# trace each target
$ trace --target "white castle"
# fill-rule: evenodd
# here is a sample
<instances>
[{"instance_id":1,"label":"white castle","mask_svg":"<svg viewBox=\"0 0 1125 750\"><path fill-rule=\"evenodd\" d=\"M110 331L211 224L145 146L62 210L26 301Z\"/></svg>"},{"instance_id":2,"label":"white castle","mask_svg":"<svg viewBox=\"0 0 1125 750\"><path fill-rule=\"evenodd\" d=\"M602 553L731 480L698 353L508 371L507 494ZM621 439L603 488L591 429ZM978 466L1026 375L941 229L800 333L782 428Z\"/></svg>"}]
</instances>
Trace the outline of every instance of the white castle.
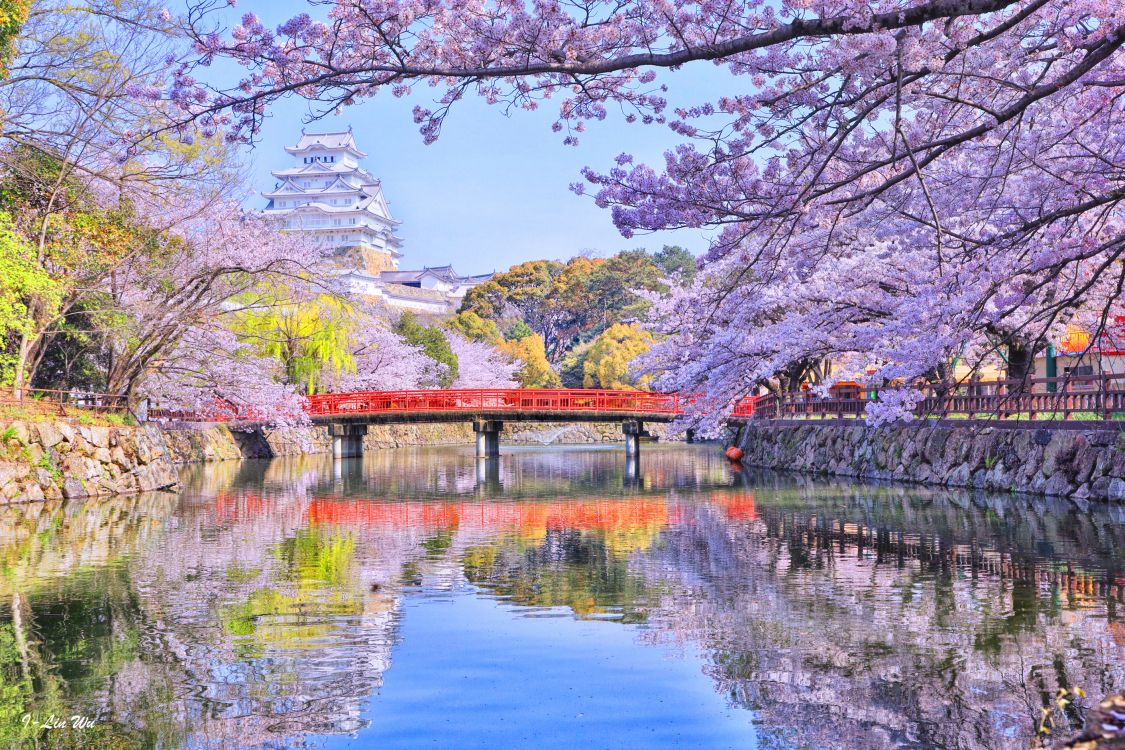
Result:
<instances>
[{"instance_id":1,"label":"white castle","mask_svg":"<svg viewBox=\"0 0 1125 750\"><path fill-rule=\"evenodd\" d=\"M268 201L263 214L276 217L284 230L311 234L337 257L341 262L340 280L351 293L394 307L435 314L447 314L455 310L468 289L491 278L492 274L462 277L447 266L410 271L398 271L402 241L394 232L400 222L392 216L380 182L361 166L360 161L368 155L357 147L351 129L346 132L326 133L303 133L297 144L285 149L294 158L291 167L271 172L278 181L272 190L261 194Z\"/></svg>"}]
</instances>

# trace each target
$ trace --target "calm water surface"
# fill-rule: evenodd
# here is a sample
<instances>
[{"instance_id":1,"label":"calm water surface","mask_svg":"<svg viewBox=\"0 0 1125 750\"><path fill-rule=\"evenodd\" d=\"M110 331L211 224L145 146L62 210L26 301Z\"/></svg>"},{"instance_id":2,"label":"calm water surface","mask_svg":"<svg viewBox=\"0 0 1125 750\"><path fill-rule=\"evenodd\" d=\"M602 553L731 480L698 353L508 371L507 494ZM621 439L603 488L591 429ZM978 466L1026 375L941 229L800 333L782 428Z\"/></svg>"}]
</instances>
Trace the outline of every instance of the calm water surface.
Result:
<instances>
[{"instance_id":1,"label":"calm water surface","mask_svg":"<svg viewBox=\"0 0 1125 750\"><path fill-rule=\"evenodd\" d=\"M1058 688L1083 688L1093 701L1125 684L1125 574L1125 508L908 487L882 487L732 471L713 446L644 447L640 471L626 471L623 451L604 449L507 449L497 464L478 465L468 449L386 450L334 465L324 457L197 466L184 470L184 492L0 508L0 747L187 748L295 747L446 748L1027 748ZM1078 726L1081 705L1052 712L1056 735ZM86 728L36 728L53 717L90 716Z\"/></svg>"}]
</instances>

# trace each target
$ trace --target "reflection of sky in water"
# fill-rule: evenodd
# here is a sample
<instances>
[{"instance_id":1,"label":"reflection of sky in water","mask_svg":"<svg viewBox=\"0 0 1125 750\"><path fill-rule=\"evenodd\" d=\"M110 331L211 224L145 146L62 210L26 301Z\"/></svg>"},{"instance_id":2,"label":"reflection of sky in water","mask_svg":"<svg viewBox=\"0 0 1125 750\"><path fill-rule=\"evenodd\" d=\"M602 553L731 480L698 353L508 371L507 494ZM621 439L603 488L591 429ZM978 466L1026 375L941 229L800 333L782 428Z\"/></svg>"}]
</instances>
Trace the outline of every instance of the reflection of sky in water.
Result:
<instances>
[{"instance_id":1,"label":"reflection of sky in water","mask_svg":"<svg viewBox=\"0 0 1125 750\"><path fill-rule=\"evenodd\" d=\"M557 748L629 748L633 747L754 748L753 714L726 706L702 671L699 657L690 649L673 652L640 644L634 631L613 623L574 620L566 616L548 618L522 617L524 613L469 594L444 600L424 597L410 600L404 608L399 644L379 694L366 706L362 716L371 724L358 738L330 739L326 747Z\"/></svg>"},{"instance_id":2,"label":"reflection of sky in water","mask_svg":"<svg viewBox=\"0 0 1125 750\"><path fill-rule=\"evenodd\" d=\"M533 747L1024 748L1059 685L1084 687L1094 700L1125 682L1124 573L1125 509L909 487L875 487L789 476L732 472L714 446L644 446L639 473L626 466L620 448L506 449L499 462L480 465L466 448L385 450L337 464L322 456L186 467L183 493L0 508L0 689L17 711L100 714L99 732L75 738L88 747ZM0 714L0 748L29 738ZM1078 725L1080 709L1054 717L1060 734Z\"/></svg>"}]
</instances>

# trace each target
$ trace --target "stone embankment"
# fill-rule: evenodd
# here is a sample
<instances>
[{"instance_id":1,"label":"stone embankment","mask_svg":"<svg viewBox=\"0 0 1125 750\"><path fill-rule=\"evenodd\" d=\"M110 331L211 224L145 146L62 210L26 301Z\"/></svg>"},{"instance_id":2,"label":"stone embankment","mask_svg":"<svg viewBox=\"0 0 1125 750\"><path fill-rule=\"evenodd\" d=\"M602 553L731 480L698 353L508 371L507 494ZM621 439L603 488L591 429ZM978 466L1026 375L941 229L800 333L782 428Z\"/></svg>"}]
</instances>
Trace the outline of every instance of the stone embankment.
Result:
<instances>
[{"instance_id":1,"label":"stone embankment","mask_svg":"<svg viewBox=\"0 0 1125 750\"><path fill-rule=\"evenodd\" d=\"M921 423L875 428L861 424L766 422L743 426L737 437L745 465L820 474L1049 495L1121 501L1125 498L1125 431L1083 426L1079 423L1048 427L1023 424L1019 426L944 423Z\"/></svg>"},{"instance_id":2,"label":"stone embankment","mask_svg":"<svg viewBox=\"0 0 1125 750\"><path fill-rule=\"evenodd\" d=\"M179 464L332 451L326 428L316 427L241 432L218 426L165 429L152 425L141 427L85 426L66 421L0 423L0 503L110 495L176 487ZM581 424L512 424L505 427L501 444L604 443L622 440L619 423L585 423ZM364 441L367 450L408 446L472 444L474 437L469 424L372 425ZM653 434L666 435L662 425L654 425Z\"/></svg>"},{"instance_id":3,"label":"stone embankment","mask_svg":"<svg viewBox=\"0 0 1125 750\"><path fill-rule=\"evenodd\" d=\"M0 435L3 439L0 449L0 502L18 502L130 493L176 486L177 470L171 458L164 434L155 426L137 427L82 426L63 421L18 422L0 425Z\"/></svg>"}]
</instances>

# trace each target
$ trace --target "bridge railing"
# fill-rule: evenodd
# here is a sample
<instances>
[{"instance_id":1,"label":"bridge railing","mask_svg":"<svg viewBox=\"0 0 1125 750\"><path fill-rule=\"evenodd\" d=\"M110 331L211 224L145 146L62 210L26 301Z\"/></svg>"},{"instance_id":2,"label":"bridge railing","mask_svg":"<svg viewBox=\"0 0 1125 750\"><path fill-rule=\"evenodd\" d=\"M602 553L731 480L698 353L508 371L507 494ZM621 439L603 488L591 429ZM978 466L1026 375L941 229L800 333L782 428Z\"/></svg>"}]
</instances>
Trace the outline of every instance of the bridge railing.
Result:
<instances>
[{"instance_id":1,"label":"bridge railing","mask_svg":"<svg viewBox=\"0 0 1125 750\"><path fill-rule=\"evenodd\" d=\"M443 413L471 415L477 413L532 413L557 412L562 416L571 413L603 413L607 415L661 415L678 416L693 406L702 407L699 395L618 390L568 389L472 389L375 391L319 394L306 397L306 413L312 417L355 417L367 415L408 415L418 413ZM251 407L240 408L228 403L216 402L203 410L170 409L153 402L148 411L148 419L175 422L195 422L260 421L263 416ZM744 399L737 405L732 416L747 419L754 415L755 406L762 397L754 396Z\"/></svg>"},{"instance_id":2,"label":"bridge railing","mask_svg":"<svg viewBox=\"0 0 1125 750\"><path fill-rule=\"evenodd\" d=\"M313 416L344 416L378 413L453 412L599 412L604 413L681 414L688 399L678 394L668 394L639 391L563 389L458 389L454 390L413 390L319 394L308 397L308 415Z\"/></svg>"}]
</instances>

